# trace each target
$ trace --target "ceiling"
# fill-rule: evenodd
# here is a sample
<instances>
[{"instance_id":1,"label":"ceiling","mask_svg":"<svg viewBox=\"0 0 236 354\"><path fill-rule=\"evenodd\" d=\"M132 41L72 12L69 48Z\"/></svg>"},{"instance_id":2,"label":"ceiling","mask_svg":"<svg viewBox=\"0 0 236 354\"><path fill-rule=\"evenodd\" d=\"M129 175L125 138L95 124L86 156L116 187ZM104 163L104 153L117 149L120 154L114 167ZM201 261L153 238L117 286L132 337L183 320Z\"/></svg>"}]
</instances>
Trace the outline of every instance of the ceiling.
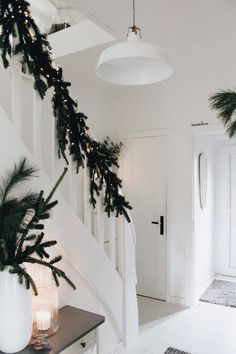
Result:
<instances>
[{"instance_id":1,"label":"ceiling","mask_svg":"<svg viewBox=\"0 0 236 354\"><path fill-rule=\"evenodd\" d=\"M216 73L220 70L227 70L232 67L232 63L236 63L236 0L231 0L136 0L136 9L137 24L142 28L143 40L154 42L167 49L176 72L175 75L179 73L197 71L201 74L201 69L208 67L209 70ZM73 6L81 13L95 22L116 37L119 41L125 39L128 26L130 26L132 21L132 0L67 0L66 3ZM97 47L84 52L75 54L71 57L62 59L63 65L69 64L72 69L75 64L80 63L77 70L78 79L84 76L88 79L95 80L94 70L98 56L103 47Z\"/></svg>"},{"instance_id":2,"label":"ceiling","mask_svg":"<svg viewBox=\"0 0 236 354\"><path fill-rule=\"evenodd\" d=\"M136 13L137 23L142 29L144 39L149 41L162 42L164 46L169 47L173 45L177 40L179 44L186 41L192 42L195 36L200 35L217 34L223 32L233 24L235 30L236 6L236 0L140 0L136 0ZM30 0L31 4L38 9L45 10L45 14L51 15L55 11L56 7L60 8L64 8L71 11L75 11L79 14L89 18L98 24L103 26L108 32L112 32L119 39L125 38L127 29L132 23L132 0L39 0Z\"/></svg>"},{"instance_id":3,"label":"ceiling","mask_svg":"<svg viewBox=\"0 0 236 354\"><path fill-rule=\"evenodd\" d=\"M183 120L184 115L193 122L206 119L212 116L212 122L215 118L215 113L209 113L208 96L220 89L235 89L236 75L236 0L136 0L137 16L137 24L142 28L143 40L156 43L167 50L175 71L174 75L169 79L158 84L145 87L132 87L114 86L107 84L96 78L95 73L96 65L100 52L110 44L101 45L88 49L57 59L57 63L64 68L65 79L71 81L73 94L81 99L86 111L94 107L94 117L101 106L100 101L105 97L105 106L113 102L113 97L124 97L123 101L118 100L118 107L124 105L124 111L119 117L126 117L127 102L133 102L129 117L136 117L141 112L143 117L151 122L158 119L164 127L176 119L176 124ZM62 0L69 6L107 31L120 41L125 39L127 30L132 21L132 0ZM88 99L91 89L95 93L90 96L96 99L96 104ZM148 127L152 129L152 122ZM86 107L86 99L89 102Z\"/></svg>"},{"instance_id":4,"label":"ceiling","mask_svg":"<svg viewBox=\"0 0 236 354\"><path fill-rule=\"evenodd\" d=\"M231 22L231 20L236 18L236 4L235 0L144 0L136 0L136 10L137 24L143 29L144 39L152 41L164 41L167 45L171 44L176 40L184 40L191 37L197 32L202 32L211 30L215 27L220 30ZM125 37L126 32L132 21L132 0L67 0L66 3L76 8L83 14L91 17L105 26L108 31L111 30L115 32L118 38Z\"/></svg>"}]
</instances>

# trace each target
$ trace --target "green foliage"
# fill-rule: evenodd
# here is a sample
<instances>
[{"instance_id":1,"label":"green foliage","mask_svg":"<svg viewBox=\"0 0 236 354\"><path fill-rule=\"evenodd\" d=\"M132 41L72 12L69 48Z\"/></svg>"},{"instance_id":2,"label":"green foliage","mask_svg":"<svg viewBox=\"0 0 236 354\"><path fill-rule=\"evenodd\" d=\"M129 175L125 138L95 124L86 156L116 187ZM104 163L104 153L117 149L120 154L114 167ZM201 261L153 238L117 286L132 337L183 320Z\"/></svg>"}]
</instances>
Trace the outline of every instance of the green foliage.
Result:
<instances>
[{"instance_id":1,"label":"green foliage","mask_svg":"<svg viewBox=\"0 0 236 354\"><path fill-rule=\"evenodd\" d=\"M35 175L36 169L29 164L24 157L12 170L8 171L1 181L0 188L0 271L4 270L8 265L10 268L10 273L17 274L21 285L22 283L28 290L31 286L37 296L37 288L34 281L25 269L24 264L30 263L43 265L51 269L53 277L58 287L59 285L59 278L62 277L75 289L74 285L68 278L63 271L53 265L59 262L62 258L58 256L51 260L47 249L57 244L56 240L48 241L44 241L44 234L42 231L44 228L44 221L50 217L50 212L58 202L52 200L54 194L67 171L66 168L47 198L44 198L44 192L37 193L31 192L22 196L17 195L16 190L23 182L27 181Z\"/></svg>"},{"instance_id":2,"label":"green foliage","mask_svg":"<svg viewBox=\"0 0 236 354\"><path fill-rule=\"evenodd\" d=\"M227 129L227 133L228 133L230 137L232 137L236 135L236 123L235 119L236 109L236 92L229 90L227 91L222 91L211 96L210 99L211 108L218 111L218 118L222 120Z\"/></svg>"},{"instance_id":3,"label":"green foliage","mask_svg":"<svg viewBox=\"0 0 236 354\"><path fill-rule=\"evenodd\" d=\"M122 142L118 143L114 143L111 139L111 138L107 136L107 137L100 145L101 150L105 151L103 152L109 154L112 165L119 167L118 160L121 153L121 150L123 146L123 144Z\"/></svg>"},{"instance_id":4,"label":"green foliage","mask_svg":"<svg viewBox=\"0 0 236 354\"><path fill-rule=\"evenodd\" d=\"M131 208L126 198L121 195L119 190L122 186L122 182L112 170L112 166L117 166L117 161L114 155L114 150L106 144L95 141L88 133L89 129L86 124L87 117L82 113L78 111L77 103L72 98L69 91L70 83L64 80L62 68L56 66L52 59L50 45L46 36L42 35L39 29L31 15L28 1L22 0L9 0L11 1L0 0L0 22L2 31L0 37L0 50L2 54L3 65L7 68L9 65L9 56L18 54L21 57L22 71L31 74L34 78L34 87L37 91L43 100L49 88L52 87L54 91L52 99L52 105L56 123L58 150L59 157L63 157L68 165L68 159L67 155L68 151L76 165L77 173L82 165L82 168L86 163L89 169L90 177L90 200L95 208L96 200L104 187L105 193L104 203L105 211L109 214L114 211L117 216L124 214L129 221L127 210ZM12 36L17 38L17 45L13 49L11 38Z\"/></svg>"}]
</instances>

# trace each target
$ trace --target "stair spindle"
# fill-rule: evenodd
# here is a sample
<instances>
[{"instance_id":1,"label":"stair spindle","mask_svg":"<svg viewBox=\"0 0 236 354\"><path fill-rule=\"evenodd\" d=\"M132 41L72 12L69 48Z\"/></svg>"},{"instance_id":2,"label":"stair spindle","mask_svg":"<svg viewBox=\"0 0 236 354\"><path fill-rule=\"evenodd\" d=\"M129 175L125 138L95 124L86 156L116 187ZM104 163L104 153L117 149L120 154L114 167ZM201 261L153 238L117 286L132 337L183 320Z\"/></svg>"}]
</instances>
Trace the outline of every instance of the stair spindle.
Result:
<instances>
[{"instance_id":1,"label":"stair spindle","mask_svg":"<svg viewBox=\"0 0 236 354\"><path fill-rule=\"evenodd\" d=\"M42 111L42 101L37 92L35 90L33 93L33 153L39 166L43 165L42 164L42 131L41 127L42 121L41 123Z\"/></svg>"},{"instance_id":2,"label":"stair spindle","mask_svg":"<svg viewBox=\"0 0 236 354\"><path fill-rule=\"evenodd\" d=\"M109 248L108 253L109 251L109 256L114 266L116 266L116 218L112 214L108 220L108 233L109 241L108 246L109 244Z\"/></svg>"},{"instance_id":3,"label":"stair spindle","mask_svg":"<svg viewBox=\"0 0 236 354\"><path fill-rule=\"evenodd\" d=\"M92 226L92 221L91 208L89 200L90 192L90 186L87 166L85 166L83 170L83 188L84 192L83 195L84 203L83 201L84 209L84 223L89 229L91 232Z\"/></svg>"},{"instance_id":4,"label":"stair spindle","mask_svg":"<svg viewBox=\"0 0 236 354\"><path fill-rule=\"evenodd\" d=\"M22 92L21 88L22 78L21 73L21 69L18 56L13 56L11 60L12 60L11 69L11 84L12 94L11 98L12 116L12 121L17 131L21 134L22 112L22 105L21 96Z\"/></svg>"}]
</instances>

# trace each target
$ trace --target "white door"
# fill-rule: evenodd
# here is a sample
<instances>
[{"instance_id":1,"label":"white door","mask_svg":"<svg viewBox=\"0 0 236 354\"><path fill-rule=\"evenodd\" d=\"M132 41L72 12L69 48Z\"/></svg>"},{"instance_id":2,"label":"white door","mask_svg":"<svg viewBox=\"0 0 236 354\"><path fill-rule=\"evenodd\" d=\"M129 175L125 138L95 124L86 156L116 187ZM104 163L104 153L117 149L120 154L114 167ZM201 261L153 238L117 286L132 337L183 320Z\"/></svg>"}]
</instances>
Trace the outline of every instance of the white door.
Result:
<instances>
[{"instance_id":1,"label":"white door","mask_svg":"<svg viewBox=\"0 0 236 354\"><path fill-rule=\"evenodd\" d=\"M164 300L166 299L166 201L166 137L154 137L132 138L125 140L124 149L124 185L129 199L133 205L132 215L137 236L136 256L137 272L138 279L137 294Z\"/></svg>"},{"instance_id":2,"label":"white door","mask_svg":"<svg viewBox=\"0 0 236 354\"><path fill-rule=\"evenodd\" d=\"M232 276L236 276L236 145L223 145L220 147L219 162L219 176L218 180L219 186L219 193L217 201L218 207L219 232L218 237L218 256L216 260L216 267L217 273Z\"/></svg>"}]
</instances>

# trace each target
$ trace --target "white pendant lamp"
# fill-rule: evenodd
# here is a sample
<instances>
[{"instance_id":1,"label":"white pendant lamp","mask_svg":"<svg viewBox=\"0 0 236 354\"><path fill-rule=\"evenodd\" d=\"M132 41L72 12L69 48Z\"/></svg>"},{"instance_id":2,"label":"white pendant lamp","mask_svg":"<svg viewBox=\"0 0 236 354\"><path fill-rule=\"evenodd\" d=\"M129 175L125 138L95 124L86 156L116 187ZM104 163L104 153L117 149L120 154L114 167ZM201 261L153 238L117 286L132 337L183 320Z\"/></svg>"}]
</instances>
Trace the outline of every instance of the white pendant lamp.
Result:
<instances>
[{"instance_id":1,"label":"white pendant lamp","mask_svg":"<svg viewBox=\"0 0 236 354\"><path fill-rule=\"evenodd\" d=\"M157 45L142 41L141 30L135 25L135 0L133 0L133 26L129 28L126 42L114 45L107 48L102 52L97 63L96 72L97 77L107 82L120 85L141 85L150 84L162 81L168 78L173 74L174 70L168 61L166 53Z\"/></svg>"}]
</instances>

